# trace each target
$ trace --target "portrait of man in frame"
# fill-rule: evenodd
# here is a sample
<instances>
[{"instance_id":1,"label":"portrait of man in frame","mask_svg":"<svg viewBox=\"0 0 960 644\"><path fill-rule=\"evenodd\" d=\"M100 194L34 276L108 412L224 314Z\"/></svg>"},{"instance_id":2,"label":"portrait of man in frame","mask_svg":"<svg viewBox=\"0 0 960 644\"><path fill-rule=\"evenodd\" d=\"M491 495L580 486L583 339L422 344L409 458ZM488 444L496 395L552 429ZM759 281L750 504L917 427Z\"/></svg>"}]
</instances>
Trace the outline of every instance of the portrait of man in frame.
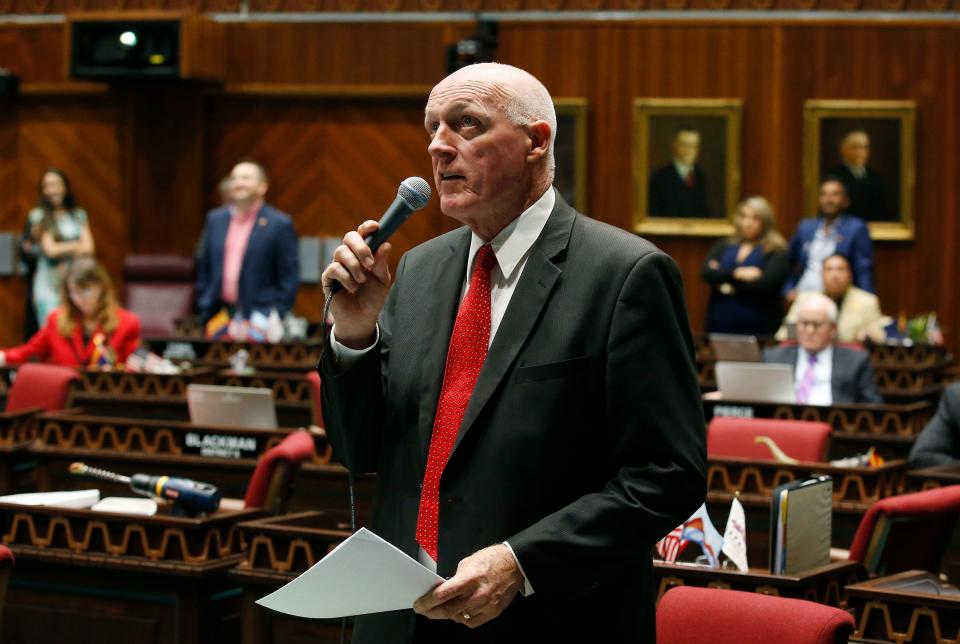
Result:
<instances>
[{"instance_id":1,"label":"portrait of man in frame","mask_svg":"<svg viewBox=\"0 0 960 644\"><path fill-rule=\"evenodd\" d=\"M557 134L554 151L556 162L554 186L568 203L582 213L587 214L588 203L587 194L587 99L577 97L565 98L560 97L553 99L557 117Z\"/></svg>"},{"instance_id":2,"label":"portrait of man in frame","mask_svg":"<svg viewBox=\"0 0 960 644\"><path fill-rule=\"evenodd\" d=\"M732 232L731 214L739 195L740 171L740 131L741 103L736 99L636 99L634 113L634 211L635 231L643 233L693 235L723 235Z\"/></svg>"},{"instance_id":3,"label":"portrait of man in frame","mask_svg":"<svg viewBox=\"0 0 960 644\"><path fill-rule=\"evenodd\" d=\"M874 239L912 239L914 230L913 199L915 168L915 104L911 101L844 101L812 100L805 103L804 185L806 210L811 213L815 207L816 187L822 179L829 176L840 180L846 188L848 204L846 212L867 221Z\"/></svg>"}]
</instances>

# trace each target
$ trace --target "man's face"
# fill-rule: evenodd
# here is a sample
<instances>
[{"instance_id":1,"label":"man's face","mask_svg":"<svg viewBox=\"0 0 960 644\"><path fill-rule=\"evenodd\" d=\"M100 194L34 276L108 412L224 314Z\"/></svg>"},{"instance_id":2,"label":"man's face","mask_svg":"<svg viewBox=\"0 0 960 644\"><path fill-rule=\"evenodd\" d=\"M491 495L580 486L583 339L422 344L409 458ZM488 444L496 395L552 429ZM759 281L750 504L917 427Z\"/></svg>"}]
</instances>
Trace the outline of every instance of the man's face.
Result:
<instances>
[{"instance_id":1,"label":"man's face","mask_svg":"<svg viewBox=\"0 0 960 644\"><path fill-rule=\"evenodd\" d=\"M821 214L828 217L832 217L840 214L847 208L847 200L844 186L838 181L827 181L820 186L819 195L819 207Z\"/></svg>"},{"instance_id":2,"label":"man's face","mask_svg":"<svg viewBox=\"0 0 960 644\"><path fill-rule=\"evenodd\" d=\"M688 131L682 130L676 134L673 143L673 149L674 157L683 164L690 166L694 164L698 157L700 146L700 134L696 131Z\"/></svg>"},{"instance_id":3,"label":"man's face","mask_svg":"<svg viewBox=\"0 0 960 644\"><path fill-rule=\"evenodd\" d=\"M866 166L869 159L870 149L869 137L864 132L856 132L846 136L841 146L841 154L845 163L850 166L859 167Z\"/></svg>"},{"instance_id":4,"label":"man's face","mask_svg":"<svg viewBox=\"0 0 960 644\"><path fill-rule=\"evenodd\" d=\"M468 225L498 216L507 209L520 207L528 197L530 166L527 159L530 148L530 138L523 127L509 121L503 108L509 95L501 85L486 78L472 78L468 72L443 80L432 91L425 110L425 127L430 138L428 151L431 156L435 184L443 213Z\"/></svg>"},{"instance_id":5,"label":"man's face","mask_svg":"<svg viewBox=\"0 0 960 644\"><path fill-rule=\"evenodd\" d=\"M822 274L825 294L834 299L840 298L848 289L852 283L852 274L849 265L845 259L841 257L831 257L824 261Z\"/></svg>"},{"instance_id":6,"label":"man's face","mask_svg":"<svg viewBox=\"0 0 960 644\"><path fill-rule=\"evenodd\" d=\"M249 163L239 163L233 169L230 176L230 192L234 202L242 204L248 204L265 195L267 190L267 185L256 165Z\"/></svg>"},{"instance_id":7,"label":"man's face","mask_svg":"<svg viewBox=\"0 0 960 644\"><path fill-rule=\"evenodd\" d=\"M836 333L836 326L830 320L826 311L819 307L805 307L798 312L797 319L797 338L800 345L810 353L817 353L832 343Z\"/></svg>"}]
</instances>

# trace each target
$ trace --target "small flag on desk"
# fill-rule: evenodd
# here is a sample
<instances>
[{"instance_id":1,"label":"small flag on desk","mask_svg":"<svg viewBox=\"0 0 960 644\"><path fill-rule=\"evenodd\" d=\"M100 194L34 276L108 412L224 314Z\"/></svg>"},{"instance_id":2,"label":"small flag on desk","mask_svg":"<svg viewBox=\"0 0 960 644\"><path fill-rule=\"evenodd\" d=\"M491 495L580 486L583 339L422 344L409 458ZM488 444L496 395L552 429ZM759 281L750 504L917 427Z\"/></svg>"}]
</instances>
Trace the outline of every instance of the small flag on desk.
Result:
<instances>
[{"instance_id":1,"label":"small flag on desk","mask_svg":"<svg viewBox=\"0 0 960 644\"><path fill-rule=\"evenodd\" d=\"M744 572L748 570L748 565L745 526L745 511L739 499L735 497L732 502L723 538L722 552L735 564L738 569Z\"/></svg>"},{"instance_id":2,"label":"small flag on desk","mask_svg":"<svg viewBox=\"0 0 960 644\"><path fill-rule=\"evenodd\" d=\"M682 542L693 542L699 544L710 566L714 568L718 567L718 558L723 546L723 538L713 525L708 515L706 506L704 503L684 524L681 538Z\"/></svg>"},{"instance_id":3,"label":"small flag on desk","mask_svg":"<svg viewBox=\"0 0 960 644\"><path fill-rule=\"evenodd\" d=\"M659 555L666 563L675 563L678 555L686 545L686 543L681 543L683 524L675 528L666 536L657 543L656 548Z\"/></svg>"},{"instance_id":4,"label":"small flag on desk","mask_svg":"<svg viewBox=\"0 0 960 644\"><path fill-rule=\"evenodd\" d=\"M205 326L205 330L206 338L215 340L222 339L230 339L227 337L230 320L229 314L225 309L221 309L218 313L211 317Z\"/></svg>"}]
</instances>

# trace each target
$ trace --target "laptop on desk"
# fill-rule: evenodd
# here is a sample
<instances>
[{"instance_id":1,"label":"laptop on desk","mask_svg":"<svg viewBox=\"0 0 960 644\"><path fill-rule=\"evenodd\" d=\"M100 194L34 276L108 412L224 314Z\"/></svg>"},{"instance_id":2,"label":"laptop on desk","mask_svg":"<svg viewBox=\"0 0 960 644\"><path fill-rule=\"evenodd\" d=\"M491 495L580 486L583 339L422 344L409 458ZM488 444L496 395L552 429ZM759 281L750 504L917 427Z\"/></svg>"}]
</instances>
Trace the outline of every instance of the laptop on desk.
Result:
<instances>
[{"instance_id":1,"label":"laptop on desk","mask_svg":"<svg viewBox=\"0 0 960 644\"><path fill-rule=\"evenodd\" d=\"M268 388L259 388L194 384L187 386L187 399L191 423L199 425L228 425L241 427L275 429L277 425L276 409L272 390Z\"/></svg>"},{"instance_id":2,"label":"laptop on desk","mask_svg":"<svg viewBox=\"0 0 960 644\"><path fill-rule=\"evenodd\" d=\"M718 361L745 362L763 362L763 354L756 337L751 335L741 335L712 333L707 336Z\"/></svg>"},{"instance_id":3,"label":"laptop on desk","mask_svg":"<svg viewBox=\"0 0 960 644\"><path fill-rule=\"evenodd\" d=\"M723 400L794 404L796 400L794 388L794 366L785 364L719 361L715 368L717 385Z\"/></svg>"}]
</instances>

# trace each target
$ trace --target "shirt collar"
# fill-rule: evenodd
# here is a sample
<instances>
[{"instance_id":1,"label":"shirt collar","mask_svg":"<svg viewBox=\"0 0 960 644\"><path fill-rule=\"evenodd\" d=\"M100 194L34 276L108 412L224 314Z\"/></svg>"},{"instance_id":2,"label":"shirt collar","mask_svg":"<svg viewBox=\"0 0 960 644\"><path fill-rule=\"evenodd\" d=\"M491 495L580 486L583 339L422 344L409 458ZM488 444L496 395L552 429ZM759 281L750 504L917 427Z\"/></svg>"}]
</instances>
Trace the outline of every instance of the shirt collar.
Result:
<instances>
[{"instance_id":1,"label":"shirt collar","mask_svg":"<svg viewBox=\"0 0 960 644\"><path fill-rule=\"evenodd\" d=\"M688 165L683 163L676 159L673 159L673 164L675 168L678 173L682 178L686 179L689 174L693 171L693 165Z\"/></svg>"},{"instance_id":2,"label":"shirt collar","mask_svg":"<svg viewBox=\"0 0 960 644\"><path fill-rule=\"evenodd\" d=\"M833 349L833 345L830 344L816 354L818 365L823 365L832 358ZM811 354L804 349L803 347L798 345L798 362L805 363L807 362Z\"/></svg>"},{"instance_id":3,"label":"shirt collar","mask_svg":"<svg viewBox=\"0 0 960 644\"><path fill-rule=\"evenodd\" d=\"M257 199L249 209L241 212L236 206L231 205L230 212L232 217L246 220L247 219L254 216L263 206L263 199Z\"/></svg>"},{"instance_id":4,"label":"shirt collar","mask_svg":"<svg viewBox=\"0 0 960 644\"><path fill-rule=\"evenodd\" d=\"M509 224L490 242L503 278L508 281L512 280L516 271L542 231L555 205L556 199L555 193L552 187L547 189L541 197L518 217ZM472 232L468 261L471 272L476 253L486 242Z\"/></svg>"}]
</instances>

